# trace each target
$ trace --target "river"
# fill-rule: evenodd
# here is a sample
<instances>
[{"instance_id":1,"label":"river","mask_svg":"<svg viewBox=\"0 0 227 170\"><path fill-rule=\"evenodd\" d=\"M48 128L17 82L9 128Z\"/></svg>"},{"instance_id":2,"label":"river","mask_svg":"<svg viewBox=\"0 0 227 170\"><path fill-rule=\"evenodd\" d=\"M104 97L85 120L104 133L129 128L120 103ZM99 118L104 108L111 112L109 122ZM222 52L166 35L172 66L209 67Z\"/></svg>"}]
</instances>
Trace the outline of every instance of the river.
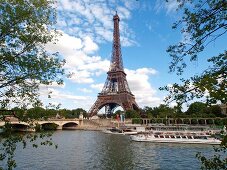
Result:
<instances>
[{"instance_id":1,"label":"river","mask_svg":"<svg viewBox=\"0 0 227 170\"><path fill-rule=\"evenodd\" d=\"M97 131L87 131L79 130L77 131L56 131L52 137L54 142L58 144L58 148L44 146L40 146L36 149L29 145L24 150L19 144L15 156L17 164L16 170L39 170L43 169L48 170L87 170L91 169L104 170L195 170L200 168L200 163L195 156L198 151L207 154L212 152L212 146L208 145L184 144L156 144L147 142L136 142L130 141L129 136L123 135L117 135L107 134Z\"/></svg>"}]
</instances>

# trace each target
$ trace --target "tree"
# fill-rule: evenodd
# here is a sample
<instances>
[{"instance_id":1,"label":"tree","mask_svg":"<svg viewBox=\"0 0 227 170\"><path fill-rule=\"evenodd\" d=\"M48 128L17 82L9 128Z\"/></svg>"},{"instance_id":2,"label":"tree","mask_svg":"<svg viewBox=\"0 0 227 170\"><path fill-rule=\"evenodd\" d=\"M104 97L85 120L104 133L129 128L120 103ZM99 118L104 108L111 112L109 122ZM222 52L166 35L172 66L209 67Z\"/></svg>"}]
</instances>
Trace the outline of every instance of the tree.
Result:
<instances>
[{"instance_id":1,"label":"tree","mask_svg":"<svg viewBox=\"0 0 227 170\"><path fill-rule=\"evenodd\" d=\"M26 116L30 118L31 119L39 119L45 116L46 110L44 108L40 107L33 107L35 108L31 108L26 111Z\"/></svg>"},{"instance_id":2,"label":"tree","mask_svg":"<svg viewBox=\"0 0 227 170\"><path fill-rule=\"evenodd\" d=\"M146 106L143 110L148 118L152 118L152 117L156 118L158 117L162 118L171 117L176 117L180 115L182 113L181 110L176 107L172 108L166 105L162 104L161 104L157 107L152 107L154 108Z\"/></svg>"},{"instance_id":3,"label":"tree","mask_svg":"<svg viewBox=\"0 0 227 170\"><path fill-rule=\"evenodd\" d=\"M200 52L204 51L211 42L218 41L222 37L226 35L227 29L227 0L202 0L198 1L192 0L178 0L179 6L178 10L183 8L183 15L181 19L173 25L173 29L181 27L181 31L184 36L184 40L174 45L168 47L167 51L173 59L169 67L171 72L176 72L180 76L187 65L184 59L188 58L192 61L196 61L198 59ZM215 104L219 102L223 103L227 103L227 57L227 52L225 48L223 51L218 51L216 56L209 56L207 61L212 64L199 75L195 75L187 79L181 78L182 84L175 83L171 86L166 86L159 89L163 90L167 90L169 93L165 101L168 102L176 101L178 105L180 105L196 98L206 98L207 104ZM202 169L226 169L227 165L226 158L222 159L218 155L214 155L214 159L209 160L205 157L198 154L197 156L202 163ZM222 150L225 154L226 150L226 146L222 148L216 148ZM185 4L190 3L190 6ZM227 138L225 137L223 141Z\"/></svg>"},{"instance_id":4,"label":"tree","mask_svg":"<svg viewBox=\"0 0 227 170\"><path fill-rule=\"evenodd\" d=\"M191 104L186 112L186 114L190 115L194 114L199 115L205 113L206 108L207 108L205 103L199 102L195 102Z\"/></svg>"},{"instance_id":5,"label":"tree","mask_svg":"<svg viewBox=\"0 0 227 170\"><path fill-rule=\"evenodd\" d=\"M16 106L23 108L34 103L34 106L40 106L39 95L39 85L42 84L47 85L56 82L60 85L62 82L62 75L65 73L62 67L66 61L60 60L57 53L53 54L50 53L45 50L45 45L49 42L54 42L58 34L56 30L53 29L53 26L56 22L56 11L53 7L53 0L7 0L3 1L0 1L0 75L0 99L1 108L7 108L8 105L12 103ZM6 123L4 129L4 133L0 133L1 136L0 161L6 160L8 168L9 169L16 167L16 163L13 158L17 143L22 142L26 147L26 137L30 142L33 141L38 137L43 138L48 137L48 134L27 134L25 138L19 134L17 135L12 133L10 123ZM51 140L47 139L40 144L52 145ZM21 120L25 120L23 114L15 115ZM38 147L34 143L33 147ZM0 119L3 118L1 115Z\"/></svg>"},{"instance_id":6,"label":"tree","mask_svg":"<svg viewBox=\"0 0 227 170\"><path fill-rule=\"evenodd\" d=\"M128 118L140 118L140 116L138 112L134 110L127 110L125 113L125 117Z\"/></svg>"},{"instance_id":7,"label":"tree","mask_svg":"<svg viewBox=\"0 0 227 170\"><path fill-rule=\"evenodd\" d=\"M56 13L52 6L54 1L50 0L23 0L19 1L15 0L5 1L1 1L0 6L0 62L0 91L1 105L4 109L9 103L14 103L14 105L25 106L30 104L39 102L38 95L39 97L39 85L43 84L47 85L56 82L60 85L62 82L61 75L63 75L64 71L62 67L65 61L61 61L57 53L51 54L45 50L45 44L54 41L58 33L52 28L56 21Z\"/></svg>"},{"instance_id":8,"label":"tree","mask_svg":"<svg viewBox=\"0 0 227 170\"><path fill-rule=\"evenodd\" d=\"M208 0L210 1L203 0L199 1L189 0L178 0L179 4L179 9L184 8L184 12L182 18L178 22L174 23L173 28L174 29L182 27L181 31L184 36L185 40L178 43L178 44L169 46L167 50L171 57L172 57L172 61L170 65L170 72L176 72L180 76L187 65L185 61L186 58L190 58L190 61L195 61L199 58L199 53L205 50L208 45L212 42L217 41L220 37L224 36L227 31L227 18L226 14L227 8L227 2L224 0ZM171 86L166 86L159 89L166 90L170 93L166 99L166 102L170 102L175 101L180 105L196 98L204 98L205 94L207 94L206 99L208 104L214 104L219 101L223 103L227 102L226 94L227 94L226 84L227 70L227 52L226 50L218 52L217 56L210 56L207 61L212 64L200 75L195 75L188 79L181 79L182 84L178 84L176 83ZM186 6L186 3L190 3L191 5Z\"/></svg>"},{"instance_id":9,"label":"tree","mask_svg":"<svg viewBox=\"0 0 227 170\"><path fill-rule=\"evenodd\" d=\"M227 158L225 157L226 153L227 145L227 136L225 136L219 148L213 148L216 154L209 158L208 158L201 153L197 153L196 156L200 161L202 165L201 168L202 169L212 169L219 170L223 169L223 170L227 169Z\"/></svg>"},{"instance_id":10,"label":"tree","mask_svg":"<svg viewBox=\"0 0 227 170\"><path fill-rule=\"evenodd\" d=\"M213 115L217 117L224 117L226 116L222 114L222 111L220 106L218 105L213 105L209 107L208 106L206 110L207 114L209 114Z\"/></svg>"}]
</instances>

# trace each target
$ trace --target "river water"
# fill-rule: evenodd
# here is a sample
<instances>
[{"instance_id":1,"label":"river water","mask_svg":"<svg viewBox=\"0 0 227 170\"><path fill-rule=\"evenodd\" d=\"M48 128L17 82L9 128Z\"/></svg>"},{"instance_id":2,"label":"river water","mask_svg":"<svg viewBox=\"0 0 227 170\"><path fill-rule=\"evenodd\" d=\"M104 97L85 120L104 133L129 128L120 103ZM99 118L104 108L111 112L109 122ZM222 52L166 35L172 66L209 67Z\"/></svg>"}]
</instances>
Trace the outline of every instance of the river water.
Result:
<instances>
[{"instance_id":1,"label":"river water","mask_svg":"<svg viewBox=\"0 0 227 170\"><path fill-rule=\"evenodd\" d=\"M95 169L100 170L193 170L200 169L200 163L195 156L198 151L207 154L212 152L212 146L208 145L184 144L157 144L146 142L136 142L130 141L129 136L123 135L104 134L104 133L97 131L56 131L52 137L54 142L58 144L57 150L53 147L41 146L36 149L29 145L24 149L20 146L18 146L15 157L17 164L16 170L39 170L43 169L48 170L91 170Z\"/></svg>"}]
</instances>

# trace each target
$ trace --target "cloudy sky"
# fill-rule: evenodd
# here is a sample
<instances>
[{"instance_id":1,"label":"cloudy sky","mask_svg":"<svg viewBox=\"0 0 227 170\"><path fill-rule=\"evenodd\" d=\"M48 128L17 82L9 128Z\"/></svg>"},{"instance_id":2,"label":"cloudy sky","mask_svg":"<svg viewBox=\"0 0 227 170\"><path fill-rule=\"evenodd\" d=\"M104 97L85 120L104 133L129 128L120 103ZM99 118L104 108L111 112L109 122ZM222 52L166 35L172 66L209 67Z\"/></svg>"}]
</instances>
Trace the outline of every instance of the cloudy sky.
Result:
<instances>
[{"instance_id":1,"label":"cloudy sky","mask_svg":"<svg viewBox=\"0 0 227 170\"><path fill-rule=\"evenodd\" d=\"M52 103L57 104L61 103L61 108L75 109L76 108L82 108L88 111L97 98L97 95L101 90L106 79L111 57L113 33L113 16L117 10L120 19L120 27L122 55L125 70L130 88L132 92L136 97L136 101L141 108L145 106L157 106L162 103L166 93L158 90L159 87L179 81L180 77L173 73L168 73L168 67L171 60L166 51L168 46L182 40L183 36L180 34L180 30L171 30L173 22L177 20L182 15L176 11L178 3L174 0L167 3L163 0L63 0L59 0L57 4L58 16L56 28L63 34L55 45L51 44L46 45L47 50L54 52L58 51L66 61L65 70L74 73L71 77L64 79L64 85L60 86L41 86L41 98L45 104ZM187 77L200 73L207 66L206 62L206 57L202 57L197 62L191 63L182 76ZM216 54L215 51L218 45L214 43L208 52ZM46 97L49 90L51 93L51 98Z\"/></svg>"}]
</instances>

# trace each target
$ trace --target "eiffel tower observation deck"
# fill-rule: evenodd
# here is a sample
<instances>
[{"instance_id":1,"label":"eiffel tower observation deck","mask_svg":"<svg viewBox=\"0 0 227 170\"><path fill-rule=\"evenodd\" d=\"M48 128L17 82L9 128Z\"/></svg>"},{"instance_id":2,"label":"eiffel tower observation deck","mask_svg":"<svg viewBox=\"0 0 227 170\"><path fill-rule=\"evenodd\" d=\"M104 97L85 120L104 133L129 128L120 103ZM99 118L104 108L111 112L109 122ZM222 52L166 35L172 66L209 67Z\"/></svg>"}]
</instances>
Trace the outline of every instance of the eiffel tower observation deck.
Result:
<instances>
[{"instance_id":1,"label":"eiffel tower observation deck","mask_svg":"<svg viewBox=\"0 0 227 170\"><path fill-rule=\"evenodd\" d=\"M116 11L116 13L113 17L114 24L113 39L112 54L110 66L109 70L107 73L107 78L103 88L101 92L98 94L98 98L90 109L89 112L90 117L96 115L101 108L105 107L105 114L109 115L113 114L114 110L119 106L120 106L125 110L123 111L132 110L138 110L139 108L135 100L135 97L130 90L128 83L126 79L126 74L124 70L121 51L120 36L119 25L120 19Z\"/></svg>"}]
</instances>

